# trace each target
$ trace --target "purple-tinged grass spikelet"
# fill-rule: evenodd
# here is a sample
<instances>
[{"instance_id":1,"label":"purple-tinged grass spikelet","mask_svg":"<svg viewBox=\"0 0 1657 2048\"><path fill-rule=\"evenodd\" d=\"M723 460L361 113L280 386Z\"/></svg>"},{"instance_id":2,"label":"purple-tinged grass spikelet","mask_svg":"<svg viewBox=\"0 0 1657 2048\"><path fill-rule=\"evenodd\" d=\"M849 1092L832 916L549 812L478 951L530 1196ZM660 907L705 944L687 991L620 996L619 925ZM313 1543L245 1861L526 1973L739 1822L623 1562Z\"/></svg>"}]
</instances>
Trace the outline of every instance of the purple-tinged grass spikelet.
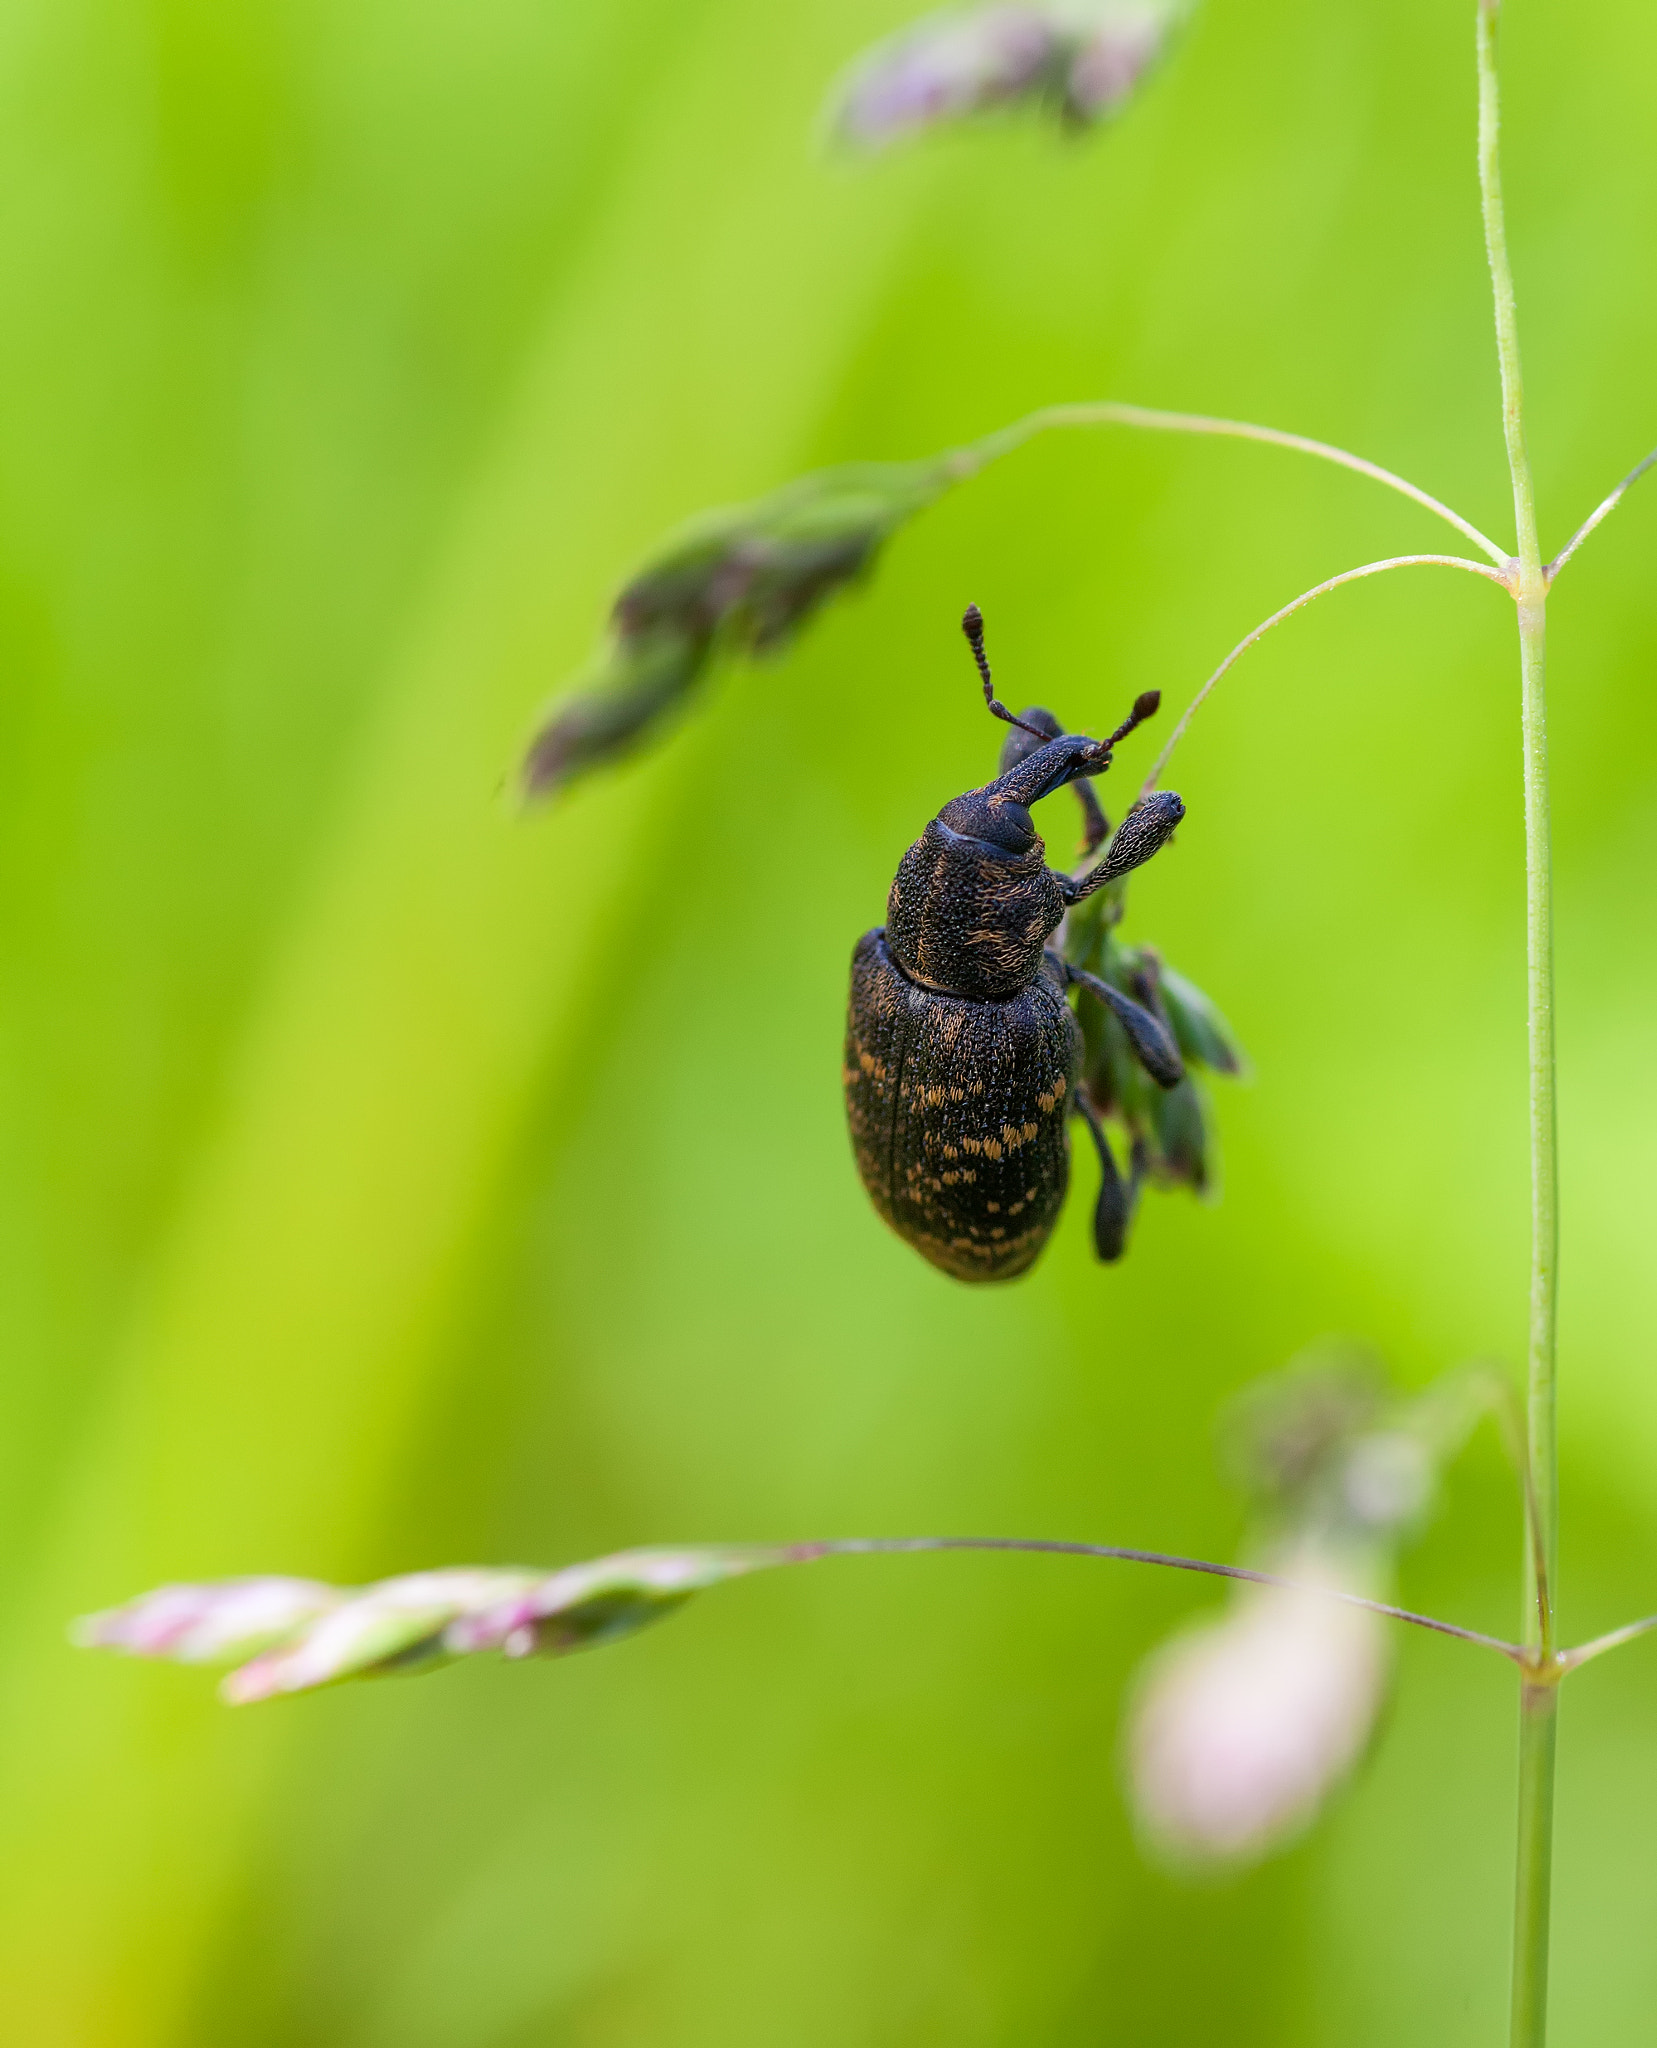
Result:
<instances>
[{"instance_id":1,"label":"purple-tinged grass spikelet","mask_svg":"<svg viewBox=\"0 0 1657 2048\"><path fill-rule=\"evenodd\" d=\"M525 1568L451 1568L408 1574L351 1590L300 1579L261 1578L165 1588L75 1624L72 1638L82 1646L117 1648L141 1656L191 1663L245 1659L221 1683L226 1701L244 1704L357 1678L423 1669L479 1652L499 1651L511 1657L563 1655L626 1635L672 1612L700 1589L792 1559L789 1551L765 1545L632 1550L547 1573Z\"/></svg>"},{"instance_id":2,"label":"purple-tinged grass spikelet","mask_svg":"<svg viewBox=\"0 0 1657 2048\"><path fill-rule=\"evenodd\" d=\"M134 1655L193 1664L233 1661L284 1639L334 1609L345 1596L323 1583L290 1577L262 1576L195 1584L169 1584L115 1608L86 1616L73 1625L72 1638L79 1646L113 1648Z\"/></svg>"},{"instance_id":3,"label":"purple-tinged grass spikelet","mask_svg":"<svg viewBox=\"0 0 1657 2048\"><path fill-rule=\"evenodd\" d=\"M864 53L852 66L833 98L830 131L848 145L873 150L915 134L1004 109L1034 108L1073 128L1092 126L1118 112L1165 49L1182 9L1148 0L1045 0L1045 4L996 4L941 12L921 18Z\"/></svg>"}]
</instances>

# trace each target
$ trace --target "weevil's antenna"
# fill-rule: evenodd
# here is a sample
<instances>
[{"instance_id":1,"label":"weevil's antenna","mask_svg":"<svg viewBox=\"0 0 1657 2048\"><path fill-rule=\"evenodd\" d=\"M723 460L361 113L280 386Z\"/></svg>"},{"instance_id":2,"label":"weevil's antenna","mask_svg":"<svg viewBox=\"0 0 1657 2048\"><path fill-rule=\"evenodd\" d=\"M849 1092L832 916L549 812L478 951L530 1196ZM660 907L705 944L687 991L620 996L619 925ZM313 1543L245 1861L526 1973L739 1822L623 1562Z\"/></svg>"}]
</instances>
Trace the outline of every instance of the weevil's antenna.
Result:
<instances>
[{"instance_id":1,"label":"weevil's antenna","mask_svg":"<svg viewBox=\"0 0 1657 2048\"><path fill-rule=\"evenodd\" d=\"M1105 743L1107 752L1157 712L1160 706L1161 694L1159 690L1150 690L1140 694L1135 700L1128 718L1116 729Z\"/></svg>"},{"instance_id":2,"label":"weevil's antenna","mask_svg":"<svg viewBox=\"0 0 1657 2048\"><path fill-rule=\"evenodd\" d=\"M994 695L991 669L985 652L983 616L975 603L968 606L961 621L962 629L971 649L982 680L986 706L995 717L1034 736L1045 746L1052 736L1016 717Z\"/></svg>"}]
</instances>

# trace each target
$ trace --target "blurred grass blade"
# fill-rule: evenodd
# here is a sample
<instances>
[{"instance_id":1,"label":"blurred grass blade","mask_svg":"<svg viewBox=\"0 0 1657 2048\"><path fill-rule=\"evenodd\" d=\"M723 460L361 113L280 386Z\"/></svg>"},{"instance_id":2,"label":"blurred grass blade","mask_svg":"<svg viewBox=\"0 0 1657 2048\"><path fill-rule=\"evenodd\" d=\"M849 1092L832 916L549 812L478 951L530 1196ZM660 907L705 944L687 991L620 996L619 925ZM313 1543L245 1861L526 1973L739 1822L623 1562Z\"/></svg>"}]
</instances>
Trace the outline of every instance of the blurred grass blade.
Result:
<instances>
[{"instance_id":1,"label":"blurred grass blade","mask_svg":"<svg viewBox=\"0 0 1657 2048\"><path fill-rule=\"evenodd\" d=\"M324 1581L370 1579L386 1554L456 1555L449 1514L482 1480L451 1465L417 1510L406 1465L452 1385L503 1389L496 1355L458 1367L496 1225L569 1138L530 1139L550 1104L585 1102L606 956L670 772L609 782L532 834L510 830L487 797L563 650L581 643L614 578L689 504L741 500L806 467L924 196L829 185L797 139L843 28L826 8L766 17L725 0L687 13L653 3L637 33L654 69L614 66L616 115L603 153L571 174L568 223L551 237L546 179L500 212L520 142L563 120L554 50L502 119L512 37L542 22L609 37L633 11L591 6L436 15L395 64L350 11L291 41L297 134L278 154L298 183L252 217L259 239L211 291L178 269L158 184L132 153L156 122L147 11L111 37L94 116L78 17L47 8L61 52L27 87L39 119L4 131L29 223L10 246L52 250L14 298L39 374L11 381L14 422L41 411L48 370L67 384L40 435L58 624L77 666L40 681L10 767L35 779L11 807L15 1008L9 1201L31 1204L49 1238L12 1238L13 1274L63 1304L57 1354L16 1323L9 1385L51 1359L11 1437L47 1475L14 1560L3 1800L13 1849L0 1890L0 2008L8 2037L107 2048L182 2043L231 1901L265 1854L262 1805L287 1763L279 1717L217 1716L208 1693L136 1668L95 1674L59 1649L61 1618L133 1587L280 1557ZM409 320L442 334L495 270L512 321L388 418L379 408ZM342 155L312 163L307 109L325 105ZM326 721L290 701L321 652ZM227 616L197 601L203 537L223 540L210 583ZM162 325L115 256L194 327ZM376 489L331 527L345 477ZM133 411L127 439L70 428ZM267 657L276 624L304 615L302 638ZM423 265L418 298L382 235ZM369 163L389 182L365 210L358 178ZM305 545L272 556L272 520Z\"/></svg>"}]
</instances>

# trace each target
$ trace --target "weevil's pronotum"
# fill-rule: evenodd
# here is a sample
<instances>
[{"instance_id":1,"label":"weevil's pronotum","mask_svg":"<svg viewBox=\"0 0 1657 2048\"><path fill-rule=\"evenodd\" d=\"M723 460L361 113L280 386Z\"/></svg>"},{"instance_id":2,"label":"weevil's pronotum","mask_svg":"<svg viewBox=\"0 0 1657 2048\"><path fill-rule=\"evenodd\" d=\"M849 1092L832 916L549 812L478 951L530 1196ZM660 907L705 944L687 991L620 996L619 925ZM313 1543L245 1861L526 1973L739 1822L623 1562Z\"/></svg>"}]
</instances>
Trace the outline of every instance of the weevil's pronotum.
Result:
<instances>
[{"instance_id":1,"label":"weevil's pronotum","mask_svg":"<svg viewBox=\"0 0 1657 2048\"><path fill-rule=\"evenodd\" d=\"M860 1177L881 1217L935 1266L968 1282L1010 1279L1030 1268L1047 1241L1065 1197L1069 1168L1068 1120L1079 1114L1091 1129L1104 1177L1094 1222L1096 1249L1105 1260L1121 1255L1139 1170L1125 1186L1081 1076L1085 1043L1067 995L1073 985L1109 1008L1140 1065L1163 1090L1177 1089L1184 1075L1180 1049L1163 1018L1096 976L1070 965L1048 944L1069 909L1149 860L1166 844L1185 812L1179 796L1159 791L1133 805L1111 835L1088 780L1109 768L1114 748L1158 708L1158 692L1141 694L1127 719L1104 741L1066 732L1040 708L1015 716L996 698L976 605L963 618L991 713L1013 727L996 780L949 802L903 858L889 894L886 926L866 933L854 951L844 1077L848 1115ZM1083 802L1087 851L1104 853L1079 879L1050 868L1028 807L1069 784Z\"/></svg>"}]
</instances>

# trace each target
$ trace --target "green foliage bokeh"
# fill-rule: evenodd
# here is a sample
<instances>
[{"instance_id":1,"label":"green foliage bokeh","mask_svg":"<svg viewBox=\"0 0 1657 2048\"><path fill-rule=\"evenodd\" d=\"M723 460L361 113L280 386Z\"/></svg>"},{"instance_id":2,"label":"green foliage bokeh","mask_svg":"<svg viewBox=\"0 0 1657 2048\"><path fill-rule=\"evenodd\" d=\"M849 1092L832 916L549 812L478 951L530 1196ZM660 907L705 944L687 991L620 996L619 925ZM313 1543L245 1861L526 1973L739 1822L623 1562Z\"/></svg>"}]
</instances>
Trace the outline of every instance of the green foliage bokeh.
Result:
<instances>
[{"instance_id":1,"label":"green foliage bokeh","mask_svg":"<svg viewBox=\"0 0 1657 2048\"><path fill-rule=\"evenodd\" d=\"M954 621L981 602L1006 695L1100 730L1151 684L1177 705L1248 625L1321 574L1445 537L1429 518L1354 479L1263 449L1081 434L1031 447L938 507L782 662L724 673L669 743L527 823L497 793L539 703L584 661L624 573L680 518L832 460L921 456L1053 399L1106 396L1242 415L1333 438L1417 477L1494 532L1509 529L1472 162L1472 8L1417 0L1216 0L1123 124L1082 144L1015 126L847 167L814 149L816 106L837 66L907 10L873 0L15 0L0 17L0 1559L0 2024L18 2048L798 2048L1486 2043L1501 2030L1511 1853L1512 1683L1498 1665L1439 1639L1399 1642L1397 1699L1361 1781L1309 1840L1247 1878L1182 1888L1141 1862L1116 1785L1122 1689L1138 1657L1212 1590L1100 1565L959 1557L834 1564L722 1591L640 1642L559 1667L482 1666L230 1715L198 1674L76 1657L64 1619L164 1579L276 1568L350 1580L447 1560L559 1562L634 1542L945 1530L1065 1535L1227 1554L1241 1534L1210 1449L1222 1398L1328 1331L1371 1338L1412 1383L1473 1352L1514 1356L1524 1314L1522 902L1516 661L1509 608L1473 579L1424 574L1343 592L1254 653L1202 716L1170 777L1191 808L1178 845L1135 885L1129 935L1154 940L1232 1016L1257 1076L1221 1093L1224 1201L1151 1200L1120 1271L1092 1265L1079 1201L1032 1281L992 1293L954 1288L881 1231L854 1181L837 1092L845 966L906 842L996 751ZM1564 1623L1577 1636L1657 1605L1657 1267L1651 1241L1657 822L1653 482L1560 582L1553 635L1564 1132ZM1554 544L1657 434L1657 161L1648 118L1657 18L1636 0L1512 0L1508 174L1546 544ZM1644 1646L1574 1681L1563 1712L1556 2011L1561 2048L1635 2036L1657 1993L1657 1651ZM1506 1632L1517 1607L1512 1487L1487 1445L1465 1459L1403 1578L1413 1603Z\"/></svg>"}]
</instances>

